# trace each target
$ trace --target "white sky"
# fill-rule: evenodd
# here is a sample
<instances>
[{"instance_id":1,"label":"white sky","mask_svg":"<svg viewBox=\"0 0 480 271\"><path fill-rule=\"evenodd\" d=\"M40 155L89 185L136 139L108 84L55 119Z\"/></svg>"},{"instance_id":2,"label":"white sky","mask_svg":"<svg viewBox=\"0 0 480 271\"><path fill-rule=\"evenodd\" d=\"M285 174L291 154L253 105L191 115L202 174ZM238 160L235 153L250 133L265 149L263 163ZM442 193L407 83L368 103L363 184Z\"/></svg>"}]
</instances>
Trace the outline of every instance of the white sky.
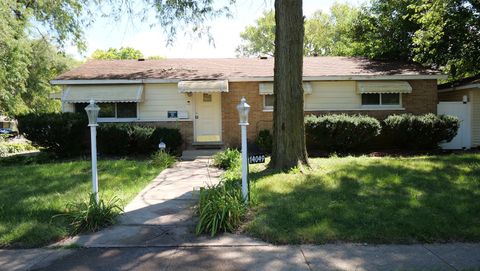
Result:
<instances>
[{"instance_id":1,"label":"white sky","mask_svg":"<svg viewBox=\"0 0 480 271\"><path fill-rule=\"evenodd\" d=\"M215 46L209 43L206 37L202 39L196 38L179 33L173 45L167 47L162 28L156 27L150 28L147 23L134 22L134 23L123 20L119 22L114 22L110 19L99 19L85 31L87 44L87 52L81 57L74 47L66 48L67 52L80 59L91 54L95 49L107 49L111 47L117 48L129 46L142 51L145 56L159 55L169 58L211 58L236 57L235 50L240 43L240 33L244 30L247 25L252 25L257 18L261 16L264 10L272 9L273 5L273 0L237 0L236 6L232 9L234 17L230 19L224 18L220 18L210 22L212 35L214 39ZM307 17L317 10L328 11L331 5L336 2L346 2L356 5L363 2L360 0L304 0L304 13Z\"/></svg>"}]
</instances>

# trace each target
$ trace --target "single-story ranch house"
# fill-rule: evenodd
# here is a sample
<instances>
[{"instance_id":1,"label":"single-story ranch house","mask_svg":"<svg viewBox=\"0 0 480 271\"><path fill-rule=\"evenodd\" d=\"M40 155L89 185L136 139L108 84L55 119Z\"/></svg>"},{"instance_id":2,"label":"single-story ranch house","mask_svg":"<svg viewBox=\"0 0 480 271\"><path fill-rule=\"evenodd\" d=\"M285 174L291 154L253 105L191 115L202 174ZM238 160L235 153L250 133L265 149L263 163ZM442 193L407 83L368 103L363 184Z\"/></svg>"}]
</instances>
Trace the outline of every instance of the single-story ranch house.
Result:
<instances>
[{"instance_id":1,"label":"single-story ranch house","mask_svg":"<svg viewBox=\"0 0 480 271\"><path fill-rule=\"evenodd\" d=\"M237 146L240 142L240 132L236 107L243 95L251 106L249 118L248 138L253 141L260 130L271 128L273 109L273 74L274 58L234 58L228 59L102 60L90 60L81 66L61 75L50 83L62 86L61 100L64 112L83 112L87 102L93 98L101 107L99 122L135 122L151 125L179 128L188 145L221 144L228 146ZM305 95L305 114L342 113L366 114L379 118L383 118L390 114L409 113L420 114L437 112L437 79L444 77L436 71L428 70L416 65L391 62L372 61L364 58L342 57L305 57L303 75Z\"/></svg>"}]
</instances>

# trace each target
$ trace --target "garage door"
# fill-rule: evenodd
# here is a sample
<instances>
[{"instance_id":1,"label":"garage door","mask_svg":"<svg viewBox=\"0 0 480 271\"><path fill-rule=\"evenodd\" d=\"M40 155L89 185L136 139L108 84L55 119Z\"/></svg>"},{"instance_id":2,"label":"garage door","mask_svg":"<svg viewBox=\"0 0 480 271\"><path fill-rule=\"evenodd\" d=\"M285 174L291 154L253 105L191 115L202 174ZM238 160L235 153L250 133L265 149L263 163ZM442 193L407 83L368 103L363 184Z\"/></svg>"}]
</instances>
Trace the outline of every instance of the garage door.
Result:
<instances>
[{"instance_id":1,"label":"garage door","mask_svg":"<svg viewBox=\"0 0 480 271\"><path fill-rule=\"evenodd\" d=\"M451 141L440 145L443 149L466 149L471 148L471 128L470 103L456 102L439 102L437 109L438 115L450 115L458 117L462 121L458 132L455 138Z\"/></svg>"}]
</instances>

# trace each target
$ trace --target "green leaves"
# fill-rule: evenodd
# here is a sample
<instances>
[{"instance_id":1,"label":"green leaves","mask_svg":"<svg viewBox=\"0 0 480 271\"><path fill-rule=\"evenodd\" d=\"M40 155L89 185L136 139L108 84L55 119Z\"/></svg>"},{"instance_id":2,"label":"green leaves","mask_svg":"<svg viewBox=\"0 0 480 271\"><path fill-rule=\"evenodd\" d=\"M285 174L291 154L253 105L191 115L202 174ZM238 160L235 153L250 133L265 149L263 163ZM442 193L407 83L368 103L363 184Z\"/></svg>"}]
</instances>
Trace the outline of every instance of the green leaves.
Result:
<instances>
[{"instance_id":1,"label":"green leaves","mask_svg":"<svg viewBox=\"0 0 480 271\"><path fill-rule=\"evenodd\" d=\"M352 55L355 51L354 49L356 45L352 40L350 32L351 32L353 22L358 15L358 10L351 5L335 3L331 8L330 14L320 11L315 12L311 17L306 19L305 24L304 51L304 55ZM262 55L273 56L274 52L275 28L275 15L273 11L266 11L261 18L256 20L255 25L247 26L244 31L240 35L243 43L235 49L239 55L247 56Z\"/></svg>"},{"instance_id":2,"label":"green leaves","mask_svg":"<svg viewBox=\"0 0 480 271\"><path fill-rule=\"evenodd\" d=\"M140 51L130 47L122 47L119 49L113 48L109 48L107 51L98 49L93 52L91 56L91 58L96 59L104 59L108 60L113 59L138 59L143 58L143 53Z\"/></svg>"}]
</instances>

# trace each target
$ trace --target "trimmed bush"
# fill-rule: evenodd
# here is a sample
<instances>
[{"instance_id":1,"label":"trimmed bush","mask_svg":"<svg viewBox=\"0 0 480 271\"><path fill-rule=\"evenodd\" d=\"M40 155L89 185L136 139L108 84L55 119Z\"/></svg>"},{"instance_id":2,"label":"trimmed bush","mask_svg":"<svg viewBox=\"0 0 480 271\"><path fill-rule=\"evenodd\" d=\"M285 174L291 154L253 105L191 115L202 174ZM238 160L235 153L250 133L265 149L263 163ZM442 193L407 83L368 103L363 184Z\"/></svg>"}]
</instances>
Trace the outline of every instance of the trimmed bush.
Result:
<instances>
[{"instance_id":1,"label":"trimmed bush","mask_svg":"<svg viewBox=\"0 0 480 271\"><path fill-rule=\"evenodd\" d=\"M320 116L310 115L305 118L305 124L307 144L310 149L332 152L341 152L358 151L365 148L364 144L379 135L381 129L381 125L379 121L372 117L361 115L331 114Z\"/></svg>"},{"instance_id":2,"label":"trimmed bush","mask_svg":"<svg viewBox=\"0 0 480 271\"><path fill-rule=\"evenodd\" d=\"M37 149L29 143L22 143L4 142L0 142L0 157L7 156L5 155L12 154L21 152L32 151Z\"/></svg>"},{"instance_id":3,"label":"trimmed bush","mask_svg":"<svg viewBox=\"0 0 480 271\"><path fill-rule=\"evenodd\" d=\"M438 116L434 114L419 115L405 114L400 115L392 115L386 118L383 123L383 132L393 146L411 149L414 150L425 150L436 149L441 141L449 142L455 137L460 126L460 121L457 117L444 115Z\"/></svg>"},{"instance_id":4,"label":"trimmed bush","mask_svg":"<svg viewBox=\"0 0 480 271\"><path fill-rule=\"evenodd\" d=\"M178 129L158 128L133 124L122 124L110 123L108 124L101 124L98 129L98 146L100 153L111 155L142 154L151 154L158 150L158 145L162 140L167 146L167 152L175 154L179 151L182 143L182 136Z\"/></svg>"},{"instance_id":5,"label":"trimmed bush","mask_svg":"<svg viewBox=\"0 0 480 271\"><path fill-rule=\"evenodd\" d=\"M241 157L241 153L237 149L233 149L227 148L226 150L219 152L214 155L214 165L222 169L230 169L239 165L240 163Z\"/></svg>"},{"instance_id":6,"label":"trimmed bush","mask_svg":"<svg viewBox=\"0 0 480 271\"><path fill-rule=\"evenodd\" d=\"M256 139L256 143L261 150L268 153L271 153L272 149L272 136L269 130L264 130L260 131Z\"/></svg>"},{"instance_id":7,"label":"trimmed bush","mask_svg":"<svg viewBox=\"0 0 480 271\"><path fill-rule=\"evenodd\" d=\"M20 116L17 117L19 131L29 140L35 145L42 147L47 151L54 153L59 156L71 156L80 154L86 150L85 137L88 135L87 130L87 126L88 122L86 114L74 113L55 113L35 114L33 113Z\"/></svg>"}]
</instances>

